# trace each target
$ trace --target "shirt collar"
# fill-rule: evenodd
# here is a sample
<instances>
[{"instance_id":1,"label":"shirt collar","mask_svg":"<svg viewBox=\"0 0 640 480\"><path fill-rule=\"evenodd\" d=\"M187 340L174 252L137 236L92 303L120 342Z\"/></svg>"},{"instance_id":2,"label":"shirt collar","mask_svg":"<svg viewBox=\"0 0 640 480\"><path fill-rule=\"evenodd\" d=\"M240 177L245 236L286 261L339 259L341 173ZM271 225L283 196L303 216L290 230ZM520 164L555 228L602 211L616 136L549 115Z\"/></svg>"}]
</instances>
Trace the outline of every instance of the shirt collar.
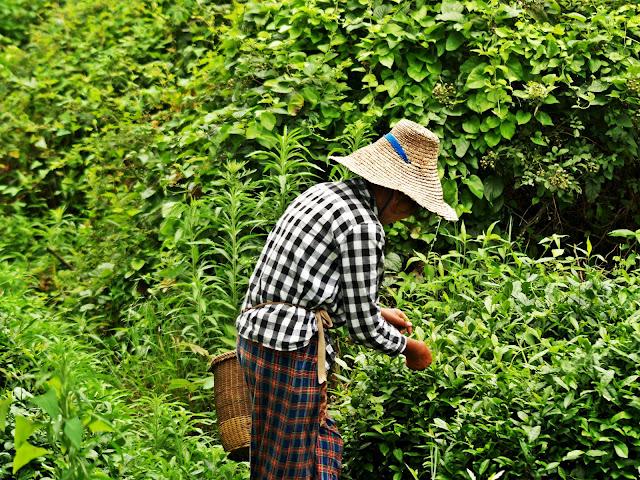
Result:
<instances>
[{"instance_id":1,"label":"shirt collar","mask_svg":"<svg viewBox=\"0 0 640 480\"><path fill-rule=\"evenodd\" d=\"M354 189L363 202L363 204L371 210L376 218L378 218L378 210L377 205L375 199L375 195L371 184L362 178L353 178L352 181L355 188Z\"/></svg>"}]
</instances>

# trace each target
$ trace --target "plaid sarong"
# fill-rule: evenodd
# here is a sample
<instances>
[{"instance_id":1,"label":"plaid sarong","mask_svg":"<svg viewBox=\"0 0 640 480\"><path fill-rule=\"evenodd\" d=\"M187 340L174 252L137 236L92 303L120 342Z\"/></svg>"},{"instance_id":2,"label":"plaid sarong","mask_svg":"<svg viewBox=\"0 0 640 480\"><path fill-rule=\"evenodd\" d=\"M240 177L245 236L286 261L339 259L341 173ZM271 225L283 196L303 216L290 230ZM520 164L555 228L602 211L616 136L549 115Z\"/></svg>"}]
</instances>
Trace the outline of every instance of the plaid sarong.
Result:
<instances>
[{"instance_id":1,"label":"plaid sarong","mask_svg":"<svg viewBox=\"0 0 640 480\"><path fill-rule=\"evenodd\" d=\"M337 480L340 474L343 443L334 421L327 417L327 383L318 384L317 351L317 334L306 347L292 351L278 351L238 336L237 353L238 359L243 369L253 403L250 459L252 480Z\"/></svg>"}]
</instances>

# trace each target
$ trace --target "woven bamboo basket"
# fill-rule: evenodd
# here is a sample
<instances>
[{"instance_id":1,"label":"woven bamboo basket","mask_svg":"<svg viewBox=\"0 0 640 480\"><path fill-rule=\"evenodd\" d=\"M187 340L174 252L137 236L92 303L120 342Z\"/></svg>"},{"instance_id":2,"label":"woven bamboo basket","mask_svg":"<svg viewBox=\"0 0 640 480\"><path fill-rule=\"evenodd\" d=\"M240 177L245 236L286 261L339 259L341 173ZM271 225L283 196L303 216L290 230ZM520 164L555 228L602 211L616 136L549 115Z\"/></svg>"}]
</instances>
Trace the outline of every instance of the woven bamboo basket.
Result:
<instances>
[{"instance_id":1,"label":"woven bamboo basket","mask_svg":"<svg viewBox=\"0 0 640 480\"><path fill-rule=\"evenodd\" d=\"M210 368L214 375L214 397L219 429L223 447L229 453L229 457L235 460L249 460L249 454L251 423L251 402L248 389L246 385L241 367L236 357L236 351L230 351L217 356L212 360Z\"/></svg>"}]
</instances>

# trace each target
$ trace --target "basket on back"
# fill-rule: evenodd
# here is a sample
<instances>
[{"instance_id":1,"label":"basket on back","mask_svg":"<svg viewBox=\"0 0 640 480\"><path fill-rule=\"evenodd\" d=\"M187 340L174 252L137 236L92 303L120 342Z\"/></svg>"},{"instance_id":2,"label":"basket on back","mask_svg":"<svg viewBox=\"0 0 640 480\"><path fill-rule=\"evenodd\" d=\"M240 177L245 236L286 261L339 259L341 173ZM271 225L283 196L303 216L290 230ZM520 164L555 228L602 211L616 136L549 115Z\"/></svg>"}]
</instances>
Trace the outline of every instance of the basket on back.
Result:
<instances>
[{"instance_id":1,"label":"basket on back","mask_svg":"<svg viewBox=\"0 0 640 480\"><path fill-rule=\"evenodd\" d=\"M246 386L241 366L237 360L235 351L230 351L217 356L212 360L210 368L214 375L214 397L219 429L223 447L229 453L229 457L235 460L248 460L249 454L251 423L251 402L248 389Z\"/></svg>"}]
</instances>

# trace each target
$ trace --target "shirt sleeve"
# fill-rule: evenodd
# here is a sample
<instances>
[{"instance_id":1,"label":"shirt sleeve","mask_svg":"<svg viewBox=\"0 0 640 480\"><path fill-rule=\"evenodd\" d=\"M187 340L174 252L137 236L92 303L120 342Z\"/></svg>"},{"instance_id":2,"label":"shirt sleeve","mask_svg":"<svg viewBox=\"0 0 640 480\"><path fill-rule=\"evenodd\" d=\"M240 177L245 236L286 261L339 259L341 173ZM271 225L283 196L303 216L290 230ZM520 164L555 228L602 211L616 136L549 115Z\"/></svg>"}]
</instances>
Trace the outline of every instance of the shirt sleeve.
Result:
<instances>
[{"instance_id":1,"label":"shirt sleeve","mask_svg":"<svg viewBox=\"0 0 640 480\"><path fill-rule=\"evenodd\" d=\"M370 347L391 355L401 354L404 350L407 342L407 338L382 317L377 301L378 295L379 273L382 269L384 258L383 246L384 242L384 233L379 225L371 223L363 223L351 227L339 240L341 284L343 303L347 326L350 333L356 340Z\"/></svg>"}]
</instances>

